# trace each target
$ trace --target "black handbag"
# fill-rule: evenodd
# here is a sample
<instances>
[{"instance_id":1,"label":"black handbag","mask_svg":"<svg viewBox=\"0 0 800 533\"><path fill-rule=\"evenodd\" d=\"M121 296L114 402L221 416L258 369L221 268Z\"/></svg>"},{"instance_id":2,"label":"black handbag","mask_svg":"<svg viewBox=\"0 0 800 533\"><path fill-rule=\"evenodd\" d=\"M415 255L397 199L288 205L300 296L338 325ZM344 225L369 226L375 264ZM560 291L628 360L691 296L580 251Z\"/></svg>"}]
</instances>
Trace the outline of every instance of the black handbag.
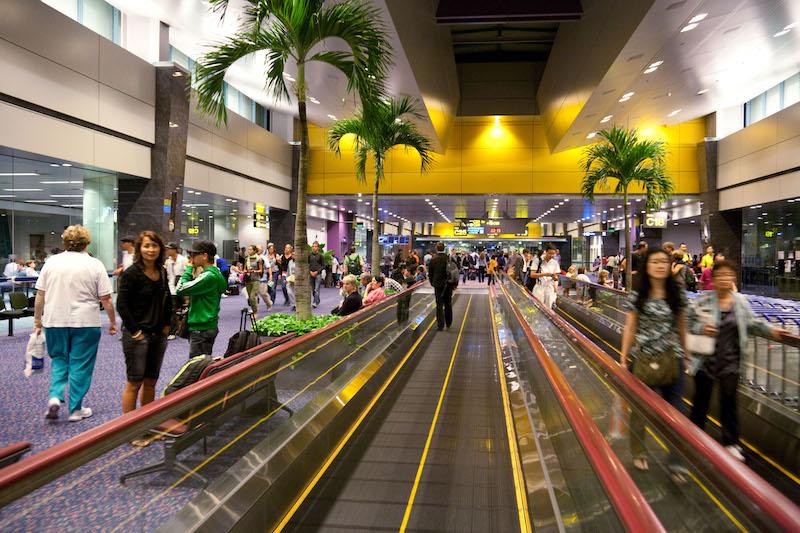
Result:
<instances>
[{"instance_id":1,"label":"black handbag","mask_svg":"<svg viewBox=\"0 0 800 533\"><path fill-rule=\"evenodd\" d=\"M174 331L174 335L185 339L189 339L190 335L188 324L188 307L182 307L176 311L176 314Z\"/></svg>"},{"instance_id":2,"label":"black handbag","mask_svg":"<svg viewBox=\"0 0 800 533\"><path fill-rule=\"evenodd\" d=\"M633 364L633 374L648 386L653 387L669 385L675 382L678 378L679 368L678 360L673 349L671 349L656 355L647 355L640 351L637 356Z\"/></svg>"}]
</instances>

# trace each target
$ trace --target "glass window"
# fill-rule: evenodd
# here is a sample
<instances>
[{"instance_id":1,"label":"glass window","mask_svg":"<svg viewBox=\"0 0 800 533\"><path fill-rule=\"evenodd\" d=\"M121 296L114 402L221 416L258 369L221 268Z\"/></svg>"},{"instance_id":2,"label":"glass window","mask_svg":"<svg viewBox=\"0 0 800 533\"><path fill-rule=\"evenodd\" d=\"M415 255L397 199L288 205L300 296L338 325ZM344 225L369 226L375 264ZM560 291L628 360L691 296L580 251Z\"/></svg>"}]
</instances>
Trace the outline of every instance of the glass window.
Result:
<instances>
[{"instance_id":1,"label":"glass window","mask_svg":"<svg viewBox=\"0 0 800 533\"><path fill-rule=\"evenodd\" d=\"M784 82L784 91L783 106L788 107L800 102L800 73L799 73Z\"/></svg>"},{"instance_id":2,"label":"glass window","mask_svg":"<svg viewBox=\"0 0 800 533\"><path fill-rule=\"evenodd\" d=\"M48 5L74 20L78 20L78 0L41 0Z\"/></svg>"},{"instance_id":3,"label":"glass window","mask_svg":"<svg viewBox=\"0 0 800 533\"><path fill-rule=\"evenodd\" d=\"M114 14L115 9L103 0L82 0L81 18L80 22L85 26L113 42L115 33L114 28L115 15Z\"/></svg>"},{"instance_id":4,"label":"glass window","mask_svg":"<svg viewBox=\"0 0 800 533\"><path fill-rule=\"evenodd\" d=\"M755 97L744 104L744 125L745 127L775 113L800 101L800 72L763 93Z\"/></svg>"}]
</instances>

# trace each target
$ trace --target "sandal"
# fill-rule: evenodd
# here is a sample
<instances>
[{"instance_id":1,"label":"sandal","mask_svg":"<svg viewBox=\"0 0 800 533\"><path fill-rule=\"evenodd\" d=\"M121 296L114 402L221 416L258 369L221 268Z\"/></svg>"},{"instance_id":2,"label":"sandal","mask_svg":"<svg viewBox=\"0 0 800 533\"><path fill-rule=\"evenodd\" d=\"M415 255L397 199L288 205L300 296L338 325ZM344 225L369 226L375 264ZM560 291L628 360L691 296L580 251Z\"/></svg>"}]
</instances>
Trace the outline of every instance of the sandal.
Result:
<instances>
[{"instance_id":1,"label":"sandal","mask_svg":"<svg viewBox=\"0 0 800 533\"><path fill-rule=\"evenodd\" d=\"M132 446L141 448L146 447L150 445L152 441L152 439L145 437L140 437L142 438L137 438L132 440L130 443Z\"/></svg>"},{"instance_id":2,"label":"sandal","mask_svg":"<svg viewBox=\"0 0 800 533\"><path fill-rule=\"evenodd\" d=\"M649 466L646 458L642 457L638 457L634 459L633 464L636 469L642 471L647 471L649 470Z\"/></svg>"}]
</instances>

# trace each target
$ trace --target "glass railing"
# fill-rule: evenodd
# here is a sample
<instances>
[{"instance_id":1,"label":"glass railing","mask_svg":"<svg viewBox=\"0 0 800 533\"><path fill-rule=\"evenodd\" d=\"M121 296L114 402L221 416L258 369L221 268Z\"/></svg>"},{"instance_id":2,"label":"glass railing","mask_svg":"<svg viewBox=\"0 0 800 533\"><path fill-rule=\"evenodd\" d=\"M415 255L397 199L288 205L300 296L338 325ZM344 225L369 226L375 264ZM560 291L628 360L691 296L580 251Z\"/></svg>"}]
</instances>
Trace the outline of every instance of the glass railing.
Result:
<instances>
[{"instance_id":1,"label":"glass railing","mask_svg":"<svg viewBox=\"0 0 800 533\"><path fill-rule=\"evenodd\" d=\"M751 334L748 339L749 348L741 361L741 382L754 391L795 411L800 411L800 335L785 335L779 340ZM593 283L578 281L561 275L559 297L580 306L593 316L598 317L600 326L621 332L625 322L625 313L622 309L622 300L628 296L625 292ZM779 322L776 318L772 322L774 326L791 328L797 326ZM566 314L570 312L566 305L562 307ZM615 344L615 348L619 349L619 344Z\"/></svg>"},{"instance_id":2,"label":"glass railing","mask_svg":"<svg viewBox=\"0 0 800 533\"><path fill-rule=\"evenodd\" d=\"M689 422L676 408L672 407L552 311L545 309L521 286L503 277L501 287L518 308L573 389L578 400L588 409L603 435L666 529L691 531L698 530L729 531L742 530L778 530L800 526L800 510L788 499L746 467L734 459L716 442ZM646 457L649 469L641 470L633 463L636 457ZM581 297L567 293L561 297L577 298Z\"/></svg>"},{"instance_id":3,"label":"glass railing","mask_svg":"<svg viewBox=\"0 0 800 533\"><path fill-rule=\"evenodd\" d=\"M0 471L0 531L40 531L56 529L67 531L116 531L187 530L168 525L185 522L186 515L197 521L226 503L223 496L249 479L278 481L288 467L286 452L299 453L297 459L311 468L313 456L308 449L332 449L338 441L337 434L325 430L347 404L361 400L367 377L382 371L383 363L395 357L397 348L415 337L431 313L432 291L416 287L373 305L314 332L271 348L267 343L236 364L210 374L193 384ZM129 444L143 437L149 445L142 447ZM258 469L268 463L269 476Z\"/></svg>"}]
</instances>

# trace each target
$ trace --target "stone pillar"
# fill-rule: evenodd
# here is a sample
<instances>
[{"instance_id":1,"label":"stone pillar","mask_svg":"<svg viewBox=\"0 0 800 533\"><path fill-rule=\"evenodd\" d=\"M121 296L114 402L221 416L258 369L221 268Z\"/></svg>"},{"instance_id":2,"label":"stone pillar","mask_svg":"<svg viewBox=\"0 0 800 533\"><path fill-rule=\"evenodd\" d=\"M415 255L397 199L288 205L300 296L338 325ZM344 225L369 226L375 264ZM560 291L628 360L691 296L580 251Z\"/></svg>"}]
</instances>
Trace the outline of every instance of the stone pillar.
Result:
<instances>
[{"instance_id":1,"label":"stone pillar","mask_svg":"<svg viewBox=\"0 0 800 533\"><path fill-rule=\"evenodd\" d=\"M742 217L741 210L719 212L719 195L717 187L718 141L714 140L707 140L698 144L698 156L700 165L701 209L701 241L704 247L711 244L717 252L722 252L726 258L741 266L742 257ZM705 250L698 250L698 254L702 255Z\"/></svg>"},{"instance_id":2,"label":"stone pillar","mask_svg":"<svg viewBox=\"0 0 800 533\"><path fill-rule=\"evenodd\" d=\"M189 72L178 65L164 62L155 64L156 75L155 143L151 151L151 178L143 187L131 180L119 180L119 235L134 235L145 229L157 231L167 241L177 241L180 233L180 209L184 182L189 114L189 97L186 86L190 79Z\"/></svg>"}]
</instances>

